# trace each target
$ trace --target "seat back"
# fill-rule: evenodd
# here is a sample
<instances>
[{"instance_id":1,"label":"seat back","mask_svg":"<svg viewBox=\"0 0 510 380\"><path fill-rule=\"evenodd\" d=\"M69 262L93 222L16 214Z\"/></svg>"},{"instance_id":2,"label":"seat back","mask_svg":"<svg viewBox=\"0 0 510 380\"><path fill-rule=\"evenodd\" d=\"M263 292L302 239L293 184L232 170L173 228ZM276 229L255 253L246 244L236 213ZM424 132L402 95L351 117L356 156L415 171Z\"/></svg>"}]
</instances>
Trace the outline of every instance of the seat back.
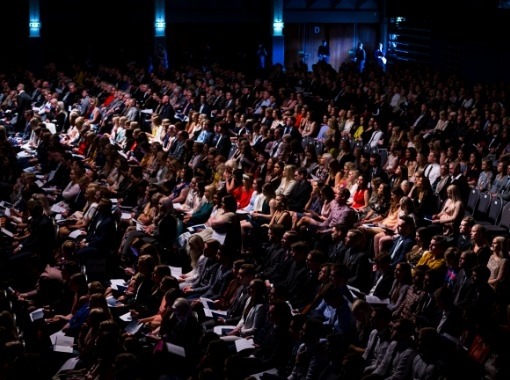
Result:
<instances>
[{"instance_id":1,"label":"seat back","mask_svg":"<svg viewBox=\"0 0 510 380\"><path fill-rule=\"evenodd\" d=\"M494 223L492 224L497 224L501 215L503 208L503 201L501 197L498 196L493 198L490 204L489 212L488 210L487 222Z\"/></svg>"},{"instance_id":2,"label":"seat back","mask_svg":"<svg viewBox=\"0 0 510 380\"><path fill-rule=\"evenodd\" d=\"M491 203L491 198L492 200L491 194L487 191L480 193L480 197L476 208L473 217L477 220L486 220L488 217L488 213Z\"/></svg>"},{"instance_id":3,"label":"seat back","mask_svg":"<svg viewBox=\"0 0 510 380\"><path fill-rule=\"evenodd\" d=\"M501 213L498 224L494 225L495 224L489 224L485 226L488 233L491 238L497 236L505 236L510 237L510 202L505 202L502 208Z\"/></svg>"},{"instance_id":4,"label":"seat back","mask_svg":"<svg viewBox=\"0 0 510 380\"><path fill-rule=\"evenodd\" d=\"M480 198L480 190L476 187L471 187L466 205L466 214L469 215L473 215L478 205L478 202Z\"/></svg>"},{"instance_id":5,"label":"seat back","mask_svg":"<svg viewBox=\"0 0 510 380\"><path fill-rule=\"evenodd\" d=\"M384 167L386 164L387 163L389 154L387 149L383 148L384 149L378 149L378 153L379 153L381 160L381 164L380 162L381 167Z\"/></svg>"},{"instance_id":6,"label":"seat back","mask_svg":"<svg viewBox=\"0 0 510 380\"><path fill-rule=\"evenodd\" d=\"M510 202L506 202L503 206L501 213L501 216L499 222L499 226L504 227L510 232Z\"/></svg>"}]
</instances>

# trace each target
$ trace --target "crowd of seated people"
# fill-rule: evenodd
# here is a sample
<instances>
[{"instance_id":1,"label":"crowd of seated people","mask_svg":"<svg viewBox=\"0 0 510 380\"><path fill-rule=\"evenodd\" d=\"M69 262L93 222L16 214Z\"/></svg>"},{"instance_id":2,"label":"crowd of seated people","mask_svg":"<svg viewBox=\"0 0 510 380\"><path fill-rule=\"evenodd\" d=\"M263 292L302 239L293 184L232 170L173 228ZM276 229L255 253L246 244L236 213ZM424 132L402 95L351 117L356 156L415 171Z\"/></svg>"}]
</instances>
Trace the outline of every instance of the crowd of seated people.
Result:
<instances>
[{"instance_id":1,"label":"crowd of seated people","mask_svg":"<svg viewBox=\"0 0 510 380\"><path fill-rule=\"evenodd\" d=\"M308 69L299 65L280 72L278 65L254 79L219 67L147 73L142 67L129 66L129 71L101 66L39 79L32 73L5 79L0 114L0 249L0 307L0 378L13 379L28 377L70 379L244 379L261 372L274 379L506 379L510 374L507 365L510 324L510 292L509 231L494 232L487 211L467 207L474 189L490 197L492 205L510 201L510 119L506 114L510 87L456 80L425 68L394 66L383 72L369 64L361 74L348 62L337 71L323 61ZM20 99L30 97L26 109ZM465 101L475 94L478 102Z\"/></svg>"}]
</instances>

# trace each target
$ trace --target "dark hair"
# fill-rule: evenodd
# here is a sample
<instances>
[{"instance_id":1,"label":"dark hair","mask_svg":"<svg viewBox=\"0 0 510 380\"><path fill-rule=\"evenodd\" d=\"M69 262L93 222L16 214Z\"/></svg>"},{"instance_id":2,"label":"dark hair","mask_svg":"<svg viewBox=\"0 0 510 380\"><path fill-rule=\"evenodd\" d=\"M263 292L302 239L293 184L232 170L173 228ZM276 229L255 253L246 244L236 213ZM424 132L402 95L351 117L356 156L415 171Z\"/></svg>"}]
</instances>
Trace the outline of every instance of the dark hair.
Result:
<instances>
[{"instance_id":1,"label":"dark hair","mask_svg":"<svg viewBox=\"0 0 510 380\"><path fill-rule=\"evenodd\" d=\"M231 212L236 212L237 210L237 202L235 198L231 195L225 195L222 200L225 210Z\"/></svg>"},{"instance_id":2,"label":"dark hair","mask_svg":"<svg viewBox=\"0 0 510 380\"><path fill-rule=\"evenodd\" d=\"M442 249L444 250L445 249L448 247L448 242L444 236L442 235L434 235L431 239L431 240L435 240L437 246Z\"/></svg>"},{"instance_id":3,"label":"dark hair","mask_svg":"<svg viewBox=\"0 0 510 380\"><path fill-rule=\"evenodd\" d=\"M306 168L302 167L298 168L297 172L301 175L303 175L306 179L308 176L308 172Z\"/></svg>"},{"instance_id":4,"label":"dark hair","mask_svg":"<svg viewBox=\"0 0 510 380\"><path fill-rule=\"evenodd\" d=\"M269 228L273 234L278 236L281 238L284 234L286 231L285 227L282 224L276 223L270 226L269 227Z\"/></svg>"},{"instance_id":5,"label":"dark hair","mask_svg":"<svg viewBox=\"0 0 510 380\"><path fill-rule=\"evenodd\" d=\"M320 187L320 193L326 200L330 201L334 199L335 195L334 191L332 187L328 185L327 185Z\"/></svg>"},{"instance_id":6,"label":"dark hair","mask_svg":"<svg viewBox=\"0 0 510 380\"><path fill-rule=\"evenodd\" d=\"M378 264L391 263L391 257L388 252L381 252L374 258L374 262Z\"/></svg>"},{"instance_id":7,"label":"dark hair","mask_svg":"<svg viewBox=\"0 0 510 380\"><path fill-rule=\"evenodd\" d=\"M302 241L297 241L291 245L292 250L299 253L305 253L309 251L309 246L306 242Z\"/></svg>"},{"instance_id":8,"label":"dark hair","mask_svg":"<svg viewBox=\"0 0 510 380\"><path fill-rule=\"evenodd\" d=\"M412 147L408 147L407 150L409 150L410 154L410 159L414 161L416 160L417 156L417 152L416 148Z\"/></svg>"}]
</instances>

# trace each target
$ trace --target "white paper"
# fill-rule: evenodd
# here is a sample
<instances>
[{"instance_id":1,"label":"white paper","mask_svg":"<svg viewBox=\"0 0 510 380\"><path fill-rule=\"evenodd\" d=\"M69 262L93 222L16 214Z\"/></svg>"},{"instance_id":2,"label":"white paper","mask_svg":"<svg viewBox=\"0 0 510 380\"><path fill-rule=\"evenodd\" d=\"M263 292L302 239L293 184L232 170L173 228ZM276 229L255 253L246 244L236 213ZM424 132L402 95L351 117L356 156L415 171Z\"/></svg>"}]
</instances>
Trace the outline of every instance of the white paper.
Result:
<instances>
[{"instance_id":1,"label":"white paper","mask_svg":"<svg viewBox=\"0 0 510 380\"><path fill-rule=\"evenodd\" d=\"M57 337L61 336L65 336L65 333L61 330L58 331L50 335L50 340L53 346L54 344L55 346L57 339Z\"/></svg>"},{"instance_id":2,"label":"white paper","mask_svg":"<svg viewBox=\"0 0 510 380\"><path fill-rule=\"evenodd\" d=\"M226 234L222 234L218 233L217 232L213 230L212 235L211 233L211 238L218 241L221 245L223 245L226 237Z\"/></svg>"},{"instance_id":3,"label":"white paper","mask_svg":"<svg viewBox=\"0 0 510 380\"><path fill-rule=\"evenodd\" d=\"M143 325L135 320L130 321L132 322L127 323L129 324L124 328L124 332L134 335L138 332Z\"/></svg>"},{"instance_id":4,"label":"white paper","mask_svg":"<svg viewBox=\"0 0 510 380\"><path fill-rule=\"evenodd\" d=\"M222 317L227 316L227 311L210 309L205 309L204 307L204 314L206 317L213 318Z\"/></svg>"},{"instance_id":5,"label":"white paper","mask_svg":"<svg viewBox=\"0 0 510 380\"><path fill-rule=\"evenodd\" d=\"M57 204L52 205L51 210L52 212L57 213L61 213L67 210L63 207L57 203Z\"/></svg>"},{"instance_id":6,"label":"white paper","mask_svg":"<svg viewBox=\"0 0 510 380\"><path fill-rule=\"evenodd\" d=\"M171 273L172 276L177 278L182 275L182 269L181 267L169 266Z\"/></svg>"},{"instance_id":7,"label":"white paper","mask_svg":"<svg viewBox=\"0 0 510 380\"><path fill-rule=\"evenodd\" d=\"M251 349L255 348L254 342L253 339L240 338L242 339L237 339L235 342L236 351L239 352L246 349Z\"/></svg>"},{"instance_id":8,"label":"white paper","mask_svg":"<svg viewBox=\"0 0 510 380\"><path fill-rule=\"evenodd\" d=\"M199 299L201 302L205 310L206 309L211 309L214 305L214 301L211 299L204 297L200 297Z\"/></svg>"},{"instance_id":9,"label":"white paper","mask_svg":"<svg viewBox=\"0 0 510 380\"><path fill-rule=\"evenodd\" d=\"M40 308L35 310L29 314L30 316L31 321L33 322L37 320L42 319L44 316L44 312L43 308Z\"/></svg>"},{"instance_id":10,"label":"white paper","mask_svg":"<svg viewBox=\"0 0 510 380\"><path fill-rule=\"evenodd\" d=\"M132 315L130 311L128 311L128 312L124 314L119 317L122 321L129 322L133 321L133 319Z\"/></svg>"},{"instance_id":11,"label":"white paper","mask_svg":"<svg viewBox=\"0 0 510 380\"><path fill-rule=\"evenodd\" d=\"M59 335L56 337L56 341L54 345L53 350L58 352L73 353L74 338L72 337L67 336L63 335Z\"/></svg>"},{"instance_id":12,"label":"white paper","mask_svg":"<svg viewBox=\"0 0 510 380\"><path fill-rule=\"evenodd\" d=\"M122 306L124 305L115 298L116 297L110 296L106 298L107 303L109 307L117 307Z\"/></svg>"},{"instance_id":13,"label":"white paper","mask_svg":"<svg viewBox=\"0 0 510 380\"><path fill-rule=\"evenodd\" d=\"M13 233L10 231L4 228L1 228L1 232L6 235L12 238L13 237Z\"/></svg>"},{"instance_id":14,"label":"white paper","mask_svg":"<svg viewBox=\"0 0 510 380\"><path fill-rule=\"evenodd\" d=\"M208 227L204 224L200 224L192 226L191 226L187 228L189 232L194 233L205 229Z\"/></svg>"},{"instance_id":15,"label":"white paper","mask_svg":"<svg viewBox=\"0 0 510 380\"><path fill-rule=\"evenodd\" d=\"M61 372L75 369L76 366L81 358L78 356L74 357L72 357L67 360L60 368L58 372L59 373Z\"/></svg>"},{"instance_id":16,"label":"white paper","mask_svg":"<svg viewBox=\"0 0 510 380\"><path fill-rule=\"evenodd\" d=\"M166 345L168 352L175 354L182 357L186 357L185 351L184 347L180 346L170 343L167 342Z\"/></svg>"},{"instance_id":17,"label":"white paper","mask_svg":"<svg viewBox=\"0 0 510 380\"><path fill-rule=\"evenodd\" d=\"M230 332L236 328L236 326L232 325L216 325L218 326L214 326L213 331L217 334L221 336L228 334Z\"/></svg>"},{"instance_id":18,"label":"white paper","mask_svg":"<svg viewBox=\"0 0 510 380\"><path fill-rule=\"evenodd\" d=\"M121 215L121 219L124 220L130 220L131 218L131 213L126 212L122 212Z\"/></svg>"},{"instance_id":19,"label":"white paper","mask_svg":"<svg viewBox=\"0 0 510 380\"><path fill-rule=\"evenodd\" d=\"M82 230L78 229L73 231L68 235L69 238L74 239L75 239L85 234Z\"/></svg>"},{"instance_id":20,"label":"white paper","mask_svg":"<svg viewBox=\"0 0 510 380\"><path fill-rule=\"evenodd\" d=\"M126 281L123 279L111 279L110 282L111 285L119 286L123 286L123 287L127 286Z\"/></svg>"},{"instance_id":21,"label":"white paper","mask_svg":"<svg viewBox=\"0 0 510 380\"><path fill-rule=\"evenodd\" d=\"M384 299L379 299L381 298L371 295L366 295L365 298L366 302L367 302L370 304L382 304L386 305L389 304L389 300L388 298Z\"/></svg>"}]
</instances>

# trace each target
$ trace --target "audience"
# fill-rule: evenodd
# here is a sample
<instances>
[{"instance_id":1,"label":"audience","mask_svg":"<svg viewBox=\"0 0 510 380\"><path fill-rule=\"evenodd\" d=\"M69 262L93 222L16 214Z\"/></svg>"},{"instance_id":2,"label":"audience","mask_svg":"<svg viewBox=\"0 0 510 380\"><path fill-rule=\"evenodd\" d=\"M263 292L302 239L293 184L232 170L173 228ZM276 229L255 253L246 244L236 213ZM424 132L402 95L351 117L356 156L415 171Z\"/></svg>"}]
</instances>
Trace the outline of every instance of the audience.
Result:
<instances>
[{"instance_id":1,"label":"audience","mask_svg":"<svg viewBox=\"0 0 510 380\"><path fill-rule=\"evenodd\" d=\"M397 65L369 75L370 62L361 77L350 62L338 72L322 61L309 70L299 65L278 73L275 66L256 78L237 76L220 67L204 72L195 68L150 73L130 62L128 69L98 68L95 73L59 70L59 80L21 71L15 77L31 93L46 93L48 105L66 100L71 110L69 123L53 135L46 126L47 112L19 115L16 129L8 103L0 104L0 224L1 325L0 351L6 373L20 366L31 355L42 360L41 378L61 377L108 378L114 363L118 375L132 364L143 378L241 378L274 368L279 378L292 379L446 378L474 358L481 372L493 362L497 373L510 350L491 337L506 337L510 328L509 235L495 236L478 213L467 209L467 198L473 186L505 201L510 180L506 158L508 128L506 89L478 83L472 92L467 82L430 72ZM63 369L62 357L53 350L63 334L74 340L76 368ZM286 108L278 94L293 90L297 83L305 93L295 94L296 106ZM254 347L236 352L234 344L249 344L253 338ZM470 92L477 102L463 103L463 92ZM154 114L145 121L141 116L150 103ZM231 331L221 336L213 328L230 326ZM391 103L400 98L403 103L392 111ZM485 357L475 354L480 346L485 350ZM239 105L234 113L226 101ZM189 122L181 121L189 107ZM120 86L123 76L129 84Z\"/></svg>"}]
</instances>

